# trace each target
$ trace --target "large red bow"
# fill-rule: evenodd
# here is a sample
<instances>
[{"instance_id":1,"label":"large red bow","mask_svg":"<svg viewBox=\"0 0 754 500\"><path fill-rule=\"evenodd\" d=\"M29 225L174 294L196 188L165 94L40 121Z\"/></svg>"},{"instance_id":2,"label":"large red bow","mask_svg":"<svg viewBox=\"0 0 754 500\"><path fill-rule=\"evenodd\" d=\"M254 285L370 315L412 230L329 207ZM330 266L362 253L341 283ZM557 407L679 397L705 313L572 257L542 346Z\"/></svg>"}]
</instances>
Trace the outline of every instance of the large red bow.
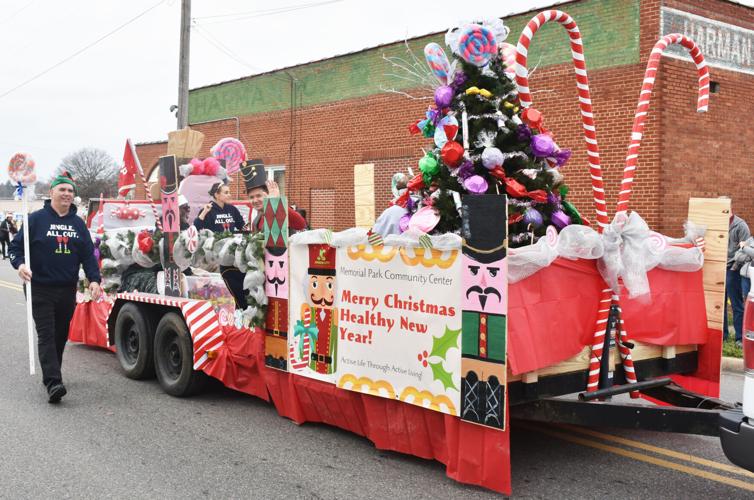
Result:
<instances>
[{"instance_id":1,"label":"large red bow","mask_svg":"<svg viewBox=\"0 0 754 500\"><path fill-rule=\"evenodd\" d=\"M512 196L518 198L528 197L537 202L543 203L547 202L547 193L543 190L527 191L523 185L514 179L508 178L503 170L499 165L489 172L494 177L500 180L505 184L507 193Z\"/></svg>"},{"instance_id":2,"label":"large red bow","mask_svg":"<svg viewBox=\"0 0 754 500\"><path fill-rule=\"evenodd\" d=\"M418 174L407 183L407 189L396 199L395 204L405 208L407 203L411 192L415 192L425 186L422 174Z\"/></svg>"}]
</instances>

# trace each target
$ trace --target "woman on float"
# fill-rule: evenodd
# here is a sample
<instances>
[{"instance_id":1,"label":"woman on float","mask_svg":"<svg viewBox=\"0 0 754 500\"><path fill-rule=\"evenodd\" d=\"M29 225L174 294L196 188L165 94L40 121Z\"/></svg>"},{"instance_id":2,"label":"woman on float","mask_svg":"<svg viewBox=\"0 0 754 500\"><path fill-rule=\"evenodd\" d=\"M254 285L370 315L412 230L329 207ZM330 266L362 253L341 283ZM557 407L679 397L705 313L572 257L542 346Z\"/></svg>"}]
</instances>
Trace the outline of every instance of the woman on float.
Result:
<instances>
[{"instance_id":1,"label":"woman on float","mask_svg":"<svg viewBox=\"0 0 754 500\"><path fill-rule=\"evenodd\" d=\"M239 210L230 203L231 195L229 187L223 183L219 182L213 185L209 191L212 201L203 207L193 224L198 230L208 229L216 233L231 232L241 232L246 224ZM220 270L223 280L233 296L238 310L244 310L248 307L246 296L243 289L244 273L234 267L220 266Z\"/></svg>"}]
</instances>

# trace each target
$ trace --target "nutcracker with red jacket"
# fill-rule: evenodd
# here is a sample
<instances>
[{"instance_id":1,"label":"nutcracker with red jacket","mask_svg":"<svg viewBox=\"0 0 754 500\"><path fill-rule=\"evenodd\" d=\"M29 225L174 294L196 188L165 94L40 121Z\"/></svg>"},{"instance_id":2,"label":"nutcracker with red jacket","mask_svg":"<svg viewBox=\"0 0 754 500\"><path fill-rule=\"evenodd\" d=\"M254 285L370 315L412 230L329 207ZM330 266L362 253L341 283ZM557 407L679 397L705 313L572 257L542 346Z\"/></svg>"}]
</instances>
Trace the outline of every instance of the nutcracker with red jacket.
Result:
<instances>
[{"instance_id":1,"label":"nutcracker with red jacket","mask_svg":"<svg viewBox=\"0 0 754 500\"><path fill-rule=\"evenodd\" d=\"M326 244L312 244L308 246L309 260L307 287L305 297L308 304L303 304L301 308L301 326L306 330L306 334L310 340L310 350L309 369L318 373L329 375L335 373L337 369L337 310L334 306L336 286L336 249Z\"/></svg>"}]
</instances>

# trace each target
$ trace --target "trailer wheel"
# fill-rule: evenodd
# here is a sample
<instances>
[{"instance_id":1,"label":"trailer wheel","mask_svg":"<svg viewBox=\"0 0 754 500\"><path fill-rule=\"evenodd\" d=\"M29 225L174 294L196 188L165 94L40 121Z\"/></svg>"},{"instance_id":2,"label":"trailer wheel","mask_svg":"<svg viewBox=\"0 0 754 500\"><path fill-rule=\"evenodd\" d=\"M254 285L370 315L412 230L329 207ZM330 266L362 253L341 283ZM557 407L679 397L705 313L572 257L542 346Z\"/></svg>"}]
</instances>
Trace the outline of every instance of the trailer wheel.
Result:
<instances>
[{"instance_id":1,"label":"trailer wheel","mask_svg":"<svg viewBox=\"0 0 754 500\"><path fill-rule=\"evenodd\" d=\"M145 379L154 377L155 373L153 357L153 342L151 325L146 315L136 304L127 303L120 310L117 317L115 326L114 337L117 358L126 376L132 379Z\"/></svg>"},{"instance_id":2,"label":"trailer wheel","mask_svg":"<svg viewBox=\"0 0 754 500\"><path fill-rule=\"evenodd\" d=\"M156 376L164 391L172 396L183 397L197 393L202 387L206 378L203 372L193 371L193 346L189 331L183 319L179 314L171 312L163 316L156 329L154 344Z\"/></svg>"}]
</instances>

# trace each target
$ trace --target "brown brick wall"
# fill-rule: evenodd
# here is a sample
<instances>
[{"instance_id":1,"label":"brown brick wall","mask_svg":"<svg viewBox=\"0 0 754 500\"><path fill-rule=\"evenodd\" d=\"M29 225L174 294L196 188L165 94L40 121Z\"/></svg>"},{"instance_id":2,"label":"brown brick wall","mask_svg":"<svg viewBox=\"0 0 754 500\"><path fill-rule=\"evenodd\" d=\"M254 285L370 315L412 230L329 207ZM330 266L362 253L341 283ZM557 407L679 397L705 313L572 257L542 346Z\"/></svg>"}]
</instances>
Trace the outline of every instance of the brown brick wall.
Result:
<instances>
[{"instance_id":1,"label":"brown brick wall","mask_svg":"<svg viewBox=\"0 0 754 500\"><path fill-rule=\"evenodd\" d=\"M660 229L665 233L677 235L686 216L689 197L714 197L725 194L731 197L733 210L750 224L754 226L754 200L749 183L754 164L751 147L754 142L754 133L749 125L754 113L754 76L710 67L711 80L720 83L720 92L711 95L709 111L703 114L696 113L697 75L694 63L663 58L655 88L662 94L662 118L664 125L662 132L661 181L663 204ZM725 1L707 0L703 2L683 0L666 0L663 5L754 30L754 10Z\"/></svg>"},{"instance_id":2,"label":"brown brick wall","mask_svg":"<svg viewBox=\"0 0 754 500\"><path fill-rule=\"evenodd\" d=\"M313 227L328 225L338 231L354 225L353 190L353 165L372 162L375 166L375 216L379 216L390 200L390 177L397 171L416 166L430 140L409 135L407 126L422 115L431 100L412 100L397 94L378 94L367 97L314 106L301 102L292 119L290 111L273 112L241 117L239 132L234 119L192 126L206 134L203 156L220 137L239 135L252 157L262 157L266 164L287 165L287 195L290 201L307 210ZM673 236L681 233L689 196L732 195L735 211L754 224L754 200L748 193L746 175L753 163L744 150L753 142L746 126L752 115L753 76L712 69L712 79L721 83L721 93L712 96L709 113L699 116L695 111L696 83L694 63L663 58L651 105L633 189L631 208L637 210L654 229ZM609 212L613 215L631 129L646 62L660 31L660 8L663 4L754 29L754 11L728 2L713 0L641 0L640 63L589 72ZM570 198L584 215L594 220L594 207L573 71L571 63L537 69L531 79L535 107L544 112L546 126L553 131L560 146L571 148L575 153L563 172L571 189ZM165 144L137 147L145 170L155 163ZM332 194L333 210L320 198ZM242 197L243 188L237 180L232 184ZM564 32L562 43L568 43Z\"/></svg>"}]
</instances>

